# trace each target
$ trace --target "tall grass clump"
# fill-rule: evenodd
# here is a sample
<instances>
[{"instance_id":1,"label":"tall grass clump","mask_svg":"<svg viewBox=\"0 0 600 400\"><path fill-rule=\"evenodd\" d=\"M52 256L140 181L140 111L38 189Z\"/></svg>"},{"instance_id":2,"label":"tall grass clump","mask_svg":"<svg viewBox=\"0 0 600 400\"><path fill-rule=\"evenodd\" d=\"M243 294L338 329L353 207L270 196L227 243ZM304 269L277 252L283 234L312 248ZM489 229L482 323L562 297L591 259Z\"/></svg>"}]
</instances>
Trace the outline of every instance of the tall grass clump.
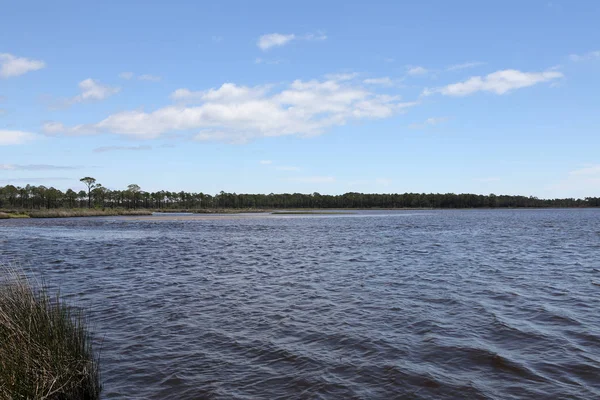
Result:
<instances>
[{"instance_id":1,"label":"tall grass clump","mask_svg":"<svg viewBox=\"0 0 600 400\"><path fill-rule=\"evenodd\" d=\"M88 331L88 323L84 311L69 306L58 295L52 296L45 285L38 287L33 286L21 270L0 265L0 399L92 400L99 399L100 390L98 360L94 354L91 337Z\"/></svg>"}]
</instances>

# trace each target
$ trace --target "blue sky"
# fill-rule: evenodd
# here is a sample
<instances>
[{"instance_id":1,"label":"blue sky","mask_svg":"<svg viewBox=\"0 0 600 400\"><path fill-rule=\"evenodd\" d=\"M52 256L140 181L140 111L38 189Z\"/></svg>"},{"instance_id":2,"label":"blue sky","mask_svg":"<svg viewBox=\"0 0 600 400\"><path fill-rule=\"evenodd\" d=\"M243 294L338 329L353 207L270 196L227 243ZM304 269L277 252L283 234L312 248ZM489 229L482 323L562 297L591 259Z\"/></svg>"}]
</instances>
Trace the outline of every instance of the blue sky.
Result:
<instances>
[{"instance_id":1,"label":"blue sky","mask_svg":"<svg viewBox=\"0 0 600 400\"><path fill-rule=\"evenodd\" d=\"M374 1L232 2L160 1L47 2L25 1L0 1L0 185L42 184L49 187L83 189L77 179L88 174L110 189L122 189L134 182L144 190L257 192L343 193L348 192L458 192L532 195L545 198L600 196L600 1Z\"/></svg>"}]
</instances>

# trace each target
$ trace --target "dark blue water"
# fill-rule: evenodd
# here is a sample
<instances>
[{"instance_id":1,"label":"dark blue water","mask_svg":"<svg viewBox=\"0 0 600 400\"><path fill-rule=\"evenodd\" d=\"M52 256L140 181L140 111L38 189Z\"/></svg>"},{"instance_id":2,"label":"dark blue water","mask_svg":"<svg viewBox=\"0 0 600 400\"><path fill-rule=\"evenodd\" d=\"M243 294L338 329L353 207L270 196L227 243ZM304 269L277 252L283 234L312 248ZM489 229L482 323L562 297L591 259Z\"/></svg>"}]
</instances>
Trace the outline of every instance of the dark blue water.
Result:
<instances>
[{"instance_id":1,"label":"dark blue water","mask_svg":"<svg viewBox=\"0 0 600 400\"><path fill-rule=\"evenodd\" d=\"M600 210L582 210L539 210L374 212L346 216L254 217L196 220L104 218L0 221L0 260L13 260L41 275L64 294L90 309L95 333L103 340L101 360L104 398L151 399L391 399L600 399L600 287L592 283L600 283Z\"/></svg>"}]
</instances>

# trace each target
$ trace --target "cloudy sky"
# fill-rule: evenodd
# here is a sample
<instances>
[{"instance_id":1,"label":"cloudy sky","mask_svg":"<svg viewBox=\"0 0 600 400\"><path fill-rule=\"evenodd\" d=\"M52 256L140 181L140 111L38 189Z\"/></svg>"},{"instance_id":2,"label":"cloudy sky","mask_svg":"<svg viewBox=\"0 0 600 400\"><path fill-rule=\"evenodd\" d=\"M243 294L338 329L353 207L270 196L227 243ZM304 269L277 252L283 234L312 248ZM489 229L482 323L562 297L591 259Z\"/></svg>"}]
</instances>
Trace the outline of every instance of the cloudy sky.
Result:
<instances>
[{"instance_id":1,"label":"cloudy sky","mask_svg":"<svg viewBox=\"0 0 600 400\"><path fill-rule=\"evenodd\" d=\"M49 187L83 189L77 179L90 175L109 188L124 188L132 182L149 191L161 189L198 191L338 193L351 192L457 192L518 194L551 197L600 196L600 1L401 1L288 2L100 1L1 1L0 46L0 185L42 184Z\"/></svg>"}]
</instances>

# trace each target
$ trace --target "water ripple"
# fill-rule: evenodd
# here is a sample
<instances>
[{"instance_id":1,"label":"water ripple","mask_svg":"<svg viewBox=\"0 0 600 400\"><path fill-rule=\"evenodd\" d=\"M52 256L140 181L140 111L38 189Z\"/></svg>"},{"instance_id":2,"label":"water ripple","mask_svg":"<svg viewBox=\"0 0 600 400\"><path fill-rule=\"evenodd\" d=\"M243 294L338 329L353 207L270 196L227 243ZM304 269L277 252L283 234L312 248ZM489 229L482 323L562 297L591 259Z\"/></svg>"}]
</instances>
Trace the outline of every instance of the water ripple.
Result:
<instances>
[{"instance_id":1,"label":"water ripple","mask_svg":"<svg viewBox=\"0 0 600 400\"><path fill-rule=\"evenodd\" d=\"M16 260L80 305L89 309L98 344L102 346L103 397L107 399L307 399L445 399L600 398L600 287L591 283L600 281L600 210L499 210L491 211L364 212L357 215L273 218L266 216L201 220L133 220L119 217L53 220L0 220L0 260Z\"/></svg>"}]
</instances>

